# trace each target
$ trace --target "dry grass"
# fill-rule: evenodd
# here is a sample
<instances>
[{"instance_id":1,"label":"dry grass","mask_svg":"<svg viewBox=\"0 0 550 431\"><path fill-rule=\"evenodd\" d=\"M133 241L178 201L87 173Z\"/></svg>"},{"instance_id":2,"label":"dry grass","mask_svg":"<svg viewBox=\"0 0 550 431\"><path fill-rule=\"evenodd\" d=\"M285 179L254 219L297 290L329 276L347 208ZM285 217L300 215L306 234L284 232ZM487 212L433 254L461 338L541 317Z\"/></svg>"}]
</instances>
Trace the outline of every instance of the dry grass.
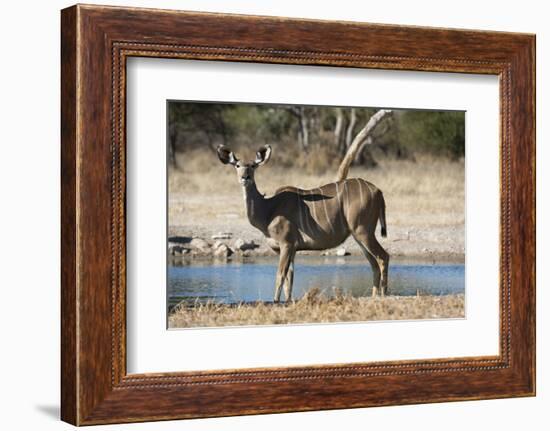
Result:
<instances>
[{"instance_id":1,"label":"dry grass","mask_svg":"<svg viewBox=\"0 0 550 431\"><path fill-rule=\"evenodd\" d=\"M464 221L464 163L423 157L416 161L382 160L376 169L352 169L349 176L363 178L377 185L384 193L386 199L388 224L392 226L399 225L408 226L425 226L462 225ZM223 220L225 215L232 215L231 219L245 221L241 187L238 183L234 169L220 164L209 152L187 153L181 171L172 170L169 176L169 225L174 226ZM332 181L337 169L326 169L323 174L311 174L305 169L281 168L273 161L257 171L256 180L259 190L269 196L282 186L291 185L306 188L314 188Z\"/></svg>"},{"instance_id":2,"label":"dry grass","mask_svg":"<svg viewBox=\"0 0 550 431\"><path fill-rule=\"evenodd\" d=\"M382 240L382 244L393 256L453 258L459 261L464 258L464 234L465 210L464 163L426 157L419 157L416 162L404 160L379 160L379 166L373 169L357 168L351 170L349 177L360 177L373 183L384 192L387 208L388 238ZM263 239L261 233L251 226L246 218L241 189L233 167L221 165L213 154L202 152L186 153L182 160L182 170L172 170L169 175L169 232L173 235L200 236L208 238L216 232L225 231L233 232L234 236L255 240L262 245ZM256 171L256 181L260 191L268 196L284 185L292 185L304 188L314 188L333 181L337 168L327 168L321 173L311 173L308 169L298 168L299 160L291 167L282 160L274 159ZM344 246L353 254L361 254L353 240L349 239Z\"/></svg>"},{"instance_id":3,"label":"dry grass","mask_svg":"<svg viewBox=\"0 0 550 431\"><path fill-rule=\"evenodd\" d=\"M200 304L191 307L179 305L169 316L169 328L210 327L252 325L261 325L363 321L464 318L464 295L428 296L405 297L401 296L390 296L382 298L354 297L338 294L330 298L321 295L317 289L312 289L299 300L286 304L269 304L263 303L228 305L212 303Z\"/></svg>"}]
</instances>

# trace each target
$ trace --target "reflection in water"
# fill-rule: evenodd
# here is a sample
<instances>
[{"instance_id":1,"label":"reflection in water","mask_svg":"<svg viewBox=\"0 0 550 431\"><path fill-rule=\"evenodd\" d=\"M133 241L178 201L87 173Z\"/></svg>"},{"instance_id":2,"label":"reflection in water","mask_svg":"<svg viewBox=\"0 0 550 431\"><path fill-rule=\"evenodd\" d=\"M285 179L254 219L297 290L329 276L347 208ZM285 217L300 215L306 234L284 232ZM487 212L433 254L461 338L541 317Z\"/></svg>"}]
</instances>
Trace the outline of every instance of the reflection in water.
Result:
<instances>
[{"instance_id":1,"label":"reflection in water","mask_svg":"<svg viewBox=\"0 0 550 431\"><path fill-rule=\"evenodd\" d=\"M211 300L223 303L266 301L272 301L277 260L264 260L250 263L215 263L181 266L168 266L168 306L170 307L182 301L190 302ZM372 282L372 273L370 267L364 260L351 258L328 259L303 257L296 259L293 294L294 299L300 298L309 288L318 287L328 296L332 295L334 286L354 296L367 296L371 294ZM465 293L464 264L390 263L389 282L389 290L391 295L414 295L419 291L424 294L441 295L455 293Z\"/></svg>"}]
</instances>

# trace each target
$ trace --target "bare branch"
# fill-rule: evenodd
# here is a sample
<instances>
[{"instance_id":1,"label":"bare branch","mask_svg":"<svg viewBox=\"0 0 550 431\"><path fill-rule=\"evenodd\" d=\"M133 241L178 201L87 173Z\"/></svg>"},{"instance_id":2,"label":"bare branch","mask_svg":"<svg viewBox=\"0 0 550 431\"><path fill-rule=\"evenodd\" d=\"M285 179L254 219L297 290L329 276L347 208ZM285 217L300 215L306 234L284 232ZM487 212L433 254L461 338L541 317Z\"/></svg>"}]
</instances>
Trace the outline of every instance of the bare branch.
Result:
<instances>
[{"instance_id":1,"label":"bare branch","mask_svg":"<svg viewBox=\"0 0 550 431\"><path fill-rule=\"evenodd\" d=\"M362 141L364 142L361 143L357 152L354 159L353 160L357 161L361 159L361 155L364 150L364 149L366 146L370 146L373 144L374 140L372 136L366 136L368 137Z\"/></svg>"},{"instance_id":2,"label":"bare branch","mask_svg":"<svg viewBox=\"0 0 550 431\"><path fill-rule=\"evenodd\" d=\"M392 114L392 110L383 109L378 111L371 117L367 123L359 132L355 137L347 150L346 154L339 167L338 172L336 177L336 181L340 181L346 178L348 174L350 165L355 158L358 151L362 145L367 139L375 127L387 116Z\"/></svg>"},{"instance_id":3,"label":"bare branch","mask_svg":"<svg viewBox=\"0 0 550 431\"><path fill-rule=\"evenodd\" d=\"M375 130L373 130L371 134L361 143L354 159L356 162L360 160L364 151L366 147L371 145L390 130L391 118L388 118L388 121L384 122ZM383 151L387 153L387 150Z\"/></svg>"}]
</instances>

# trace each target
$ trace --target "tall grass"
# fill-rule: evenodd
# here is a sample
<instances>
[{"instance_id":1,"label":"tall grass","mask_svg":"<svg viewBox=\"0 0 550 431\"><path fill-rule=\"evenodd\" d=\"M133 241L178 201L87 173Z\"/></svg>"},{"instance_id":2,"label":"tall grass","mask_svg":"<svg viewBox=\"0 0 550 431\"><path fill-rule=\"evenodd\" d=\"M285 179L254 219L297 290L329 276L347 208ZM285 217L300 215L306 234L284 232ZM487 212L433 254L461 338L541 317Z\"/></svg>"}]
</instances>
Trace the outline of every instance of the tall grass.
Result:
<instances>
[{"instance_id":1,"label":"tall grass","mask_svg":"<svg viewBox=\"0 0 550 431\"><path fill-rule=\"evenodd\" d=\"M464 318L464 295L426 296L405 297L391 296L381 298L361 297L353 297L339 293L330 298L322 295L318 289L311 289L300 299L287 304L245 303L233 305L227 305L211 302L189 306L177 306L169 316L169 328L209 327L224 326L259 325L364 321Z\"/></svg>"}]
</instances>

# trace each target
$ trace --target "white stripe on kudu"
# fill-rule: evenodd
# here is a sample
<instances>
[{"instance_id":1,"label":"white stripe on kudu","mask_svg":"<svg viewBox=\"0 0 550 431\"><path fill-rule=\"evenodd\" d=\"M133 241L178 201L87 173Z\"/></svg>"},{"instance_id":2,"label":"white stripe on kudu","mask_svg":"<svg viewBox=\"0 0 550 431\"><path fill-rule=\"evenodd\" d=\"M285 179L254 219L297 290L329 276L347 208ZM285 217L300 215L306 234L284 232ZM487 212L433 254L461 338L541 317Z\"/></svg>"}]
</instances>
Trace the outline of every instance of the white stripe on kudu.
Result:
<instances>
[{"instance_id":1,"label":"white stripe on kudu","mask_svg":"<svg viewBox=\"0 0 550 431\"><path fill-rule=\"evenodd\" d=\"M363 192L360 180L356 178L357 179L355 179L358 185L359 189L360 199L361 207L362 209L364 207L364 203Z\"/></svg>"},{"instance_id":2,"label":"white stripe on kudu","mask_svg":"<svg viewBox=\"0 0 550 431\"><path fill-rule=\"evenodd\" d=\"M300 224L302 229L302 233L311 239L313 234L311 229L311 225L309 221L311 217L309 213L309 207L305 198L304 200L304 195L298 194L298 200L300 207Z\"/></svg>"},{"instance_id":3,"label":"white stripe on kudu","mask_svg":"<svg viewBox=\"0 0 550 431\"><path fill-rule=\"evenodd\" d=\"M336 183L338 182L334 183L336 188L336 195L339 207L341 207L341 202L339 192L338 183Z\"/></svg>"},{"instance_id":4,"label":"white stripe on kudu","mask_svg":"<svg viewBox=\"0 0 550 431\"><path fill-rule=\"evenodd\" d=\"M311 213L311 210L313 206L314 206L312 202L308 202L312 204L310 205L309 205L307 200L305 199L303 200L306 209L305 220L306 218L307 235L312 239L314 239L315 235L315 225L316 221L313 217ZM312 226L311 221L313 218L313 228ZM312 193L308 193L309 196Z\"/></svg>"},{"instance_id":5,"label":"white stripe on kudu","mask_svg":"<svg viewBox=\"0 0 550 431\"><path fill-rule=\"evenodd\" d=\"M302 201L299 193L296 194L296 195L298 203L298 210L299 214L298 221L298 231L300 232L304 232L303 216L302 211Z\"/></svg>"},{"instance_id":6,"label":"white stripe on kudu","mask_svg":"<svg viewBox=\"0 0 550 431\"><path fill-rule=\"evenodd\" d=\"M348 180L344 181L344 191L343 193L345 194L344 199L344 207L343 209L345 218L346 217L348 217L349 200L347 184L348 184Z\"/></svg>"},{"instance_id":7,"label":"white stripe on kudu","mask_svg":"<svg viewBox=\"0 0 550 431\"><path fill-rule=\"evenodd\" d=\"M371 197L372 197L374 193L369 182L365 182L366 185L369 193L368 192L370 198Z\"/></svg>"},{"instance_id":8,"label":"white stripe on kudu","mask_svg":"<svg viewBox=\"0 0 550 431\"><path fill-rule=\"evenodd\" d=\"M334 232L334 229L328 213L326 203L324 197L322 193L321 188L318 189L322 198L323 206L325 214L325 216L331 232Z\"/></svg>"},{"instance_id":9,"label":"white stripe on kudu","mask_svg":"<svg viewBox=\"0 0 550 431\"><path fill-rule=\"evenodd\" d=\"M313 199L311 200L313 212L313 221L318 224L318 220L316 214L316 203ZM314 196L314 191L313 189L309 191L309 195L312 196Z\"/></svg>"},{"instance_id":10,"label":"white stripe on kudu","mask_svg":"<svg viewBox=\"0 0 550 431\"><path fill-rule=\"evenodd\" d=\"M336 187L336 195L338 203L338 213L340 216L339 218L341 227L345 227L344 217L342 213L343 212L343 208L339 191L338 182L334 183Z\"/></svg>"}]
</instances>

